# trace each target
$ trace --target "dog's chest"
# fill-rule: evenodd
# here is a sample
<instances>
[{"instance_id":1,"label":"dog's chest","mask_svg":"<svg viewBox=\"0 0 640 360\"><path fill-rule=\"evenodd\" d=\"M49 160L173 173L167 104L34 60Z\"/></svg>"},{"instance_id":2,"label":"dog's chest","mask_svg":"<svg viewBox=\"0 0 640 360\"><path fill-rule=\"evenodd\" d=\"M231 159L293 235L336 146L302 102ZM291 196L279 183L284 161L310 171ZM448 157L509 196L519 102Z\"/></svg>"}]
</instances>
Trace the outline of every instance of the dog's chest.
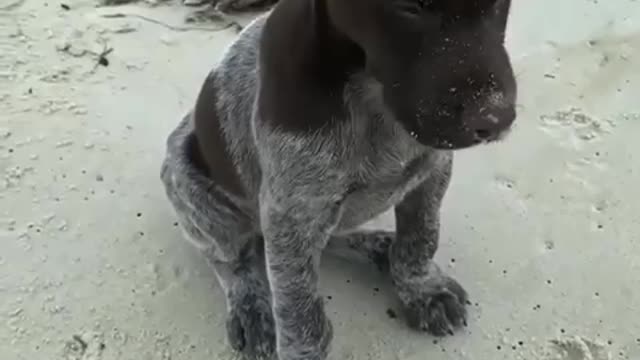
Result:
<instances>
[{"instance_id":1,"label":"dog's chest","mask_svg":"<svg viewBox=\"0 0 640 360\"><path fill-rule=\"evenodd\" d=\"M338 230L348 230L363 224L401 201L405 195L425 180L434 168L438 166L437 156L431 151L417 144L414 139L402 129L382 125L369 133L361 145L360 153L349 163L348 180L348 193L343 204L343 215Z\"/></svg>"},{"instance_id":2,"label":"dog's chest","mask_svg":"<svg viewBox=\"0 0 640 360\"><path fill-rule=\"evenodd\" d=\"M415 168L406 167L405 171L394 176L390 176L383 178L372 177L365 182L356 181L351 183L351 191L344 201L343 206L343 215L339 227L340 230L347 230L359 226L392 207L401 201L408 192L424 181L429 172L423 167L419 169Z\"/></svg>"},{"instance_id":3,"label":"dog's chest","mask_svg":"<svg viewBox=\"0 0 640 360\"><path fill-rule=\"evenodd\" d=\"M383 102L381 85L367 76L355 76L345 89L345 103L349 111L350 119L335 133L336 137L342 139L336 146L344 156L339 156L343 159L340 166L346 175L348 193L343 202L343 213L337 231L346 231L363 224L401 201L405 195L427 179L430 174L440 166L446 155L419 144L395 119Z\"/></svg>"}]
</instances>

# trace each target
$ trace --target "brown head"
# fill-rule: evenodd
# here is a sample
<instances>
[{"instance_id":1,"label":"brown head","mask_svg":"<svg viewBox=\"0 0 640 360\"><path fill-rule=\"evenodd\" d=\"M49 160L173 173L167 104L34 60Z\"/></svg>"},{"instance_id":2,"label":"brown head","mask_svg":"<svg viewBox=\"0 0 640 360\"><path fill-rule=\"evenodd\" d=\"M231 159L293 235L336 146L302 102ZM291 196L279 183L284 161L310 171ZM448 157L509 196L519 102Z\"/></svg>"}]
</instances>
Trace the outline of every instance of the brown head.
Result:
<instances>
[{"instance_id":1,"label":"brown head","mask_svg":"<svg viewBox=\"0 0 640 360\"><path fill-rule=\"evenodd\" d=\"M460 149L499 139L507 133L515 119L516 83L508 54L504 46L505 32L511 0L325 0L328 18L337 31L355 43L364 53L365 70L383 84L385 101L400 123L424 145L443 149Z\"/></svg>"}]
</instances>

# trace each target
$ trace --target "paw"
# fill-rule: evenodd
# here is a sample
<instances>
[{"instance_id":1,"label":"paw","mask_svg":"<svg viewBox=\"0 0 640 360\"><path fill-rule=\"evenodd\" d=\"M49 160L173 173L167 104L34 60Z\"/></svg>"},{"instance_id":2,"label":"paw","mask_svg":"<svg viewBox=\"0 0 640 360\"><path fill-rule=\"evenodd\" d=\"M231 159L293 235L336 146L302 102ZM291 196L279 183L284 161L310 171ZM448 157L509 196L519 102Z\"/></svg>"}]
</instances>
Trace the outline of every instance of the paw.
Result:
<instances>
[{"instance_id":1,"label":"paw","mask_svg":"<svg viewBox=\"0 0 640 360\"><path fill-rule=\"evenodd\" d=\"M273 319L271 307L269 301L256 295L246 295L241 298L233 301L226 325L229 343L234 350L242 354L246 360L265 360L274 357L276 346L275 324Z\"/></svg>"},{"instance_id":2,"label":"paw","mask_svg":"<svg viewBox=\"0 0 640 360\"><path fill-rule=\"evenodd\" d=\"M416 294L405 301L405 310L409 326L420 331L425 331L435 336L440 336L453 335L456 329L467 325L467 311L466 307L468 300L467 294L463 287L454 279L447 277L439 280L437 286L426 286L425 290L417 289L412 290Z\"/></svg>"}]
</instances>

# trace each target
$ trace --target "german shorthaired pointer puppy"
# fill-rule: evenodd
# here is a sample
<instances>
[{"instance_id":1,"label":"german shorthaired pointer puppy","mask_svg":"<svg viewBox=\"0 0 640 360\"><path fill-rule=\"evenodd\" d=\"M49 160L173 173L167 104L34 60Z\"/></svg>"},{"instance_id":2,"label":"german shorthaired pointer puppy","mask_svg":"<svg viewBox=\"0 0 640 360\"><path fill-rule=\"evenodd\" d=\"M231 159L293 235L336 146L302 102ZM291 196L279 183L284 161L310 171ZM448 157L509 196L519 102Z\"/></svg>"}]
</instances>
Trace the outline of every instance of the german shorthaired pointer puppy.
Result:
<instances>
[{"instance_id":1,"label":"german shorthaired pointer puppy","mask_svg":"<svg viewBox=\"0 0 640 360\"><path fill-rule=\"evenodd\" d=\"M275 7L246 27L206 79L194 107L170 135L160 177L187 237L201 249L214 269L227 297L228 313L227 329L230 345L250 359L326 360L333 331L318 290L318 269L323 249L356 254L385 263L411 327L437 335L447 335L466 323L466 291L432 260L439 241L439 211L452 171L453 151L503 139L515 120L516 83L504 40L511 0L280 0ZM360 225L393 206L397 229L393 232L357 232Z\"/></svg>"}]
</instances>

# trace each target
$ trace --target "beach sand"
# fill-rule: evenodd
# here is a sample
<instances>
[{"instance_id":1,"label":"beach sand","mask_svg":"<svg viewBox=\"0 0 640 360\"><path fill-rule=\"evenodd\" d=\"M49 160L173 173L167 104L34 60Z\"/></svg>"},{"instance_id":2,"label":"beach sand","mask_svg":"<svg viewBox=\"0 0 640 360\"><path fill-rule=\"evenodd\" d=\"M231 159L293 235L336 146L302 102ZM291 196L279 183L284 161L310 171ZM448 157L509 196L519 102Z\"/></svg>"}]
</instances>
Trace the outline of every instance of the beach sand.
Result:
<instances>
[{"instance_id":1,"label":"beach sand","mask_svg":"<svg viewBox=\"0 0 640 360\"><path fill-rule=\"evenodd\" d=\"M217 31L183 28L188 9L177 4L134 4L99 9L93 0L0 0L0 341L1 360L227 360L235 358L225 342L225 302L211 269L180 233L158 177L167 135L194 103L202 81L236 33L233 28ZM519 83L519 120L511 136L502 143L459 152L443 211L441 248L436 260L465 285L471 296L469 327L452 337L440 339L409 331L387 281L371 267L328 258L323 263L321 286L335 329L332 360L508 359L547 360L640 359L640 203L637 192L640 181L640 2L633 0L543 0L515 0L507 39ZM388 212L368 226L393 228L393 219ZM145 16L103 17L113 13ZM246 24L250 15L237 20Z\"/></svg>"}]
</instances>

